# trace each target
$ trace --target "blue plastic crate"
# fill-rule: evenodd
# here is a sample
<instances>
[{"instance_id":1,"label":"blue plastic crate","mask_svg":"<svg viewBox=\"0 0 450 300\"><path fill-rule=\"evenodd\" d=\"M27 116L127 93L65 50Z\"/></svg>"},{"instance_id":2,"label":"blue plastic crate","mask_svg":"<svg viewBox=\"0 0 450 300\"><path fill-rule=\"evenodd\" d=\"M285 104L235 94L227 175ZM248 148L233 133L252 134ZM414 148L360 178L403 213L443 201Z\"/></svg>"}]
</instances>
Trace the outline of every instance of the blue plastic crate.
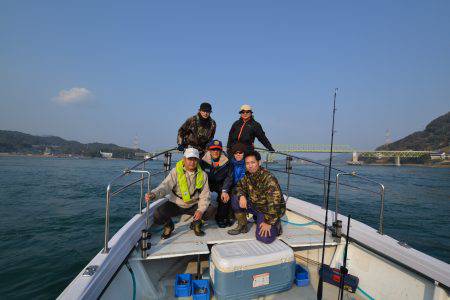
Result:
<instances>
[{"instance_id":1,"label":"blue plastic crate","mask_svg":"<svg viewBox=\"0 0 450 300\"><path fill-rule=\"evenodd\" d=\"M205 279L201 279L197 280L192 280L192 288L191 293L194 300L209 300L210 298L210 289L209 280ZM204 291L203 293L198 292L200 289Z\"/></svg>"},{"instance_id":2,"label":"blue plastic crate","mask_svg":"<svg viewBox=\"0 0 450 300\"><path fill-rule=\"evenodd\" d=\"M190 274L178 274L176 275L175 284L175 297L188 297L191 295L192 275Z\"/></svg>"},{"instance_id":3,"label":"blue plastic crate","mask_svg":"<svg viewBox=\"0 0 450 300\"><path fill-rule=\"evenodd\" d=\"M301 266L297 264L296 266L295 277L295 282L297 286L305 286L309 285L309 275L307 270Z\"/></svg>"}]
</instances>

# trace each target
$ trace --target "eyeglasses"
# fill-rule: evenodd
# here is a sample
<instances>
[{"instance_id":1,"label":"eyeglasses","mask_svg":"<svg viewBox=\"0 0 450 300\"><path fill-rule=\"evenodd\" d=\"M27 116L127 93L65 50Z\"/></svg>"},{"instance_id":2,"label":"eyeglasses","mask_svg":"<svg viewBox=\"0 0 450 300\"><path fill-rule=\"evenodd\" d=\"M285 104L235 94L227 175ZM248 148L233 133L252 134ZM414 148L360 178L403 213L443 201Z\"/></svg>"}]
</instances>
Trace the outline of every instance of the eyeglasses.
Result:
<instances>
[{"instance_id":1,"label":"eyeglasses","mask_svg":"<svg viewBox=\"0 0 450 300\"><path fill-rule=\"evenodd\" d=\"M236 151L235 154L236 154L240 155L244 153L241 151Z\"/></svg>"},{"instance_id":2,"label":"eyeglasses","mask_svg":"<svg viewBox=\"0 0 450 300\"><path fill-rule=\"evenodd\" d=\"M220 153L221 149L215 148L211 149L208 150L210 151L219 151Z\"/></svg>"},{"instance_id":3,"label":"eyeglasses","mask_svg":"<svg viewBox=\"0 0 450 300\"><path fill-rule=\"evenodd\" d=\"M253 112L250 110L244 110L239 113L244 114L249 114Z\"/></svg>"}]
</instances>

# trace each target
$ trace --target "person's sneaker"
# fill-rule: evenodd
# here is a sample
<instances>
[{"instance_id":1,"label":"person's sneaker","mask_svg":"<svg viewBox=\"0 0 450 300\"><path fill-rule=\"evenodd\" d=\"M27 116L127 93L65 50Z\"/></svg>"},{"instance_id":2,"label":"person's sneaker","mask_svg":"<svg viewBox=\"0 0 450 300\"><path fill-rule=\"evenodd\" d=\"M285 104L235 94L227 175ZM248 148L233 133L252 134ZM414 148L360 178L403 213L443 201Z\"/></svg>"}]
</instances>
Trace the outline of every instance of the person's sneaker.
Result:
<instances>
[{"instance_id":1,"label":"person's sneaker","mask_svg":"<svg viewBox=\"0 0 450 300\"><path fill-rule=\"evenodd\" d=\"M161 236L161 239L166 239L170 237L174 229L174 225L172 221L170 221L164 225L163 232Z\"/></svg>"},{"instance_id":2,"label":"person's sneaker","mask_svg":"<svg viewBox=\"0 0 450 300\"><path fill-rule=\"evenodd\" d=\"M235 222L235 220L233 219L227 219L225 223L225 227L231 227Z\"/></svg>"},{"instance_id":3,"label":"person's sneaker","mask_svg":"<svg viewBox=\"0 0 450 300\"><path fill-rule=\"evenodd\" d=\"M227 227L227 225L226 220L218 219L216 220L216 224L217 224L219 228L223 228Z\"/></svg>"}]
</instances>

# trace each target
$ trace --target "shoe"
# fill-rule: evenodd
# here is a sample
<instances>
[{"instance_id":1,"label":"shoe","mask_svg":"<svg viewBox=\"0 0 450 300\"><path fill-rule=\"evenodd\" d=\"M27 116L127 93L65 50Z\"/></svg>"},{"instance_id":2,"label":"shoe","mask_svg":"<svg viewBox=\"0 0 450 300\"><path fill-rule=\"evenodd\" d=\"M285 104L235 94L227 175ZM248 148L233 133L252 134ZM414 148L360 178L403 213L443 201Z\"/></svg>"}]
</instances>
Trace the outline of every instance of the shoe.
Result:
<instances>
[{"instance_id":1,"label":"shoe","mask_svg":"<svg viewBox=\"0 0 450 300\"><path fill-rule=\"evenodd\" d=\"M247 227L247 218L246 213L236 213L235 215L238 223L236 228L229 230L228 229L228 234L233 235L237 235L242 233L246 233L250 230Z\"/></svg>"},{"instance_id":2,"label":"shoe","mask_svg":"<svg viewBox=\"0 0 450 300\"><path fill-rule=\"evenodd\" d=\"M202 229L203 221L201 220L196 220L198 221L193 221L190 225L190 229L194 230L195 235L198 236L204 236L205 234L204 230L203 232Z\"/></svg>"},{"instance_id":3,"label":"shoe","mask_svg":"<svg viewBox=\"0 0 450 300\"><path fill-rule=\"evenodd\" d=\"M166 239L170 237L174 229L174 225L172 221L171 220L165 224L163 230L163 232L161 236L161 239Z\"/></svg>"},{"instance_id":4,"label":"shoe","mask_svg":"<svg viewBox=\"0 0 450 300\"><path fill-rule=\"evenodd\" d=\"M229 218L231 219L227 219L226 222L226 227L230 227L234 225L235 221L235 219L233 218Z\"/></svg>"},{"instance_id":5,"label":"shoe","mask_svg":"<svg viewBox=\"0 0 450 300\"><path fill-rule=\"evenodd\" d=\"M227 226L227 225L226 221L218 221L217 224L219 228L226 228Z\"/></svg>"},{"instance_id":6,"label":"shoe","mask_svg":"<svg viewBox=\"0 0 450 300\"><path fill-rule=\"evenodd\" d=\"M225 228L226 226L226 220L224 219L216 219L216 224L217 224L219 228Z\"/></svg>"}]
</instances>

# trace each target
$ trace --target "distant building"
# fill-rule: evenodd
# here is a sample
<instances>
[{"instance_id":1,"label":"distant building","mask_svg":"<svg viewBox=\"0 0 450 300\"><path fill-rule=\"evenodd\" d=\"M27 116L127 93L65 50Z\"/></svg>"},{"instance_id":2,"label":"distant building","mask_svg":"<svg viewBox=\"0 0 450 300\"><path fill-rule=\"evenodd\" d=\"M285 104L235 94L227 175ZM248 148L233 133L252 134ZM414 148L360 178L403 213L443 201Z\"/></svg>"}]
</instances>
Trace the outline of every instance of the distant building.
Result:
<instances>
[{"instance_id":1,"label":"distant building","mask_svg":"<svg viewBox=\"0 0 450 300\"><path fill-rule=\"evenodd\" d=\"M100 153L103 158L110 159L113 157L113 153L108 152L104 152L100 151Z\"/></svg>"},{"instance_id":2,"label":"distant building","mask_svg":"<svg viewBox=\"0 0 450 300\"><path fill-rule=\"evenodd\" d=\"M430 156L431 160L445 160L446 158L446 153L444 152L440 153L430 153Z\"/></svg>"}]
</instances>

